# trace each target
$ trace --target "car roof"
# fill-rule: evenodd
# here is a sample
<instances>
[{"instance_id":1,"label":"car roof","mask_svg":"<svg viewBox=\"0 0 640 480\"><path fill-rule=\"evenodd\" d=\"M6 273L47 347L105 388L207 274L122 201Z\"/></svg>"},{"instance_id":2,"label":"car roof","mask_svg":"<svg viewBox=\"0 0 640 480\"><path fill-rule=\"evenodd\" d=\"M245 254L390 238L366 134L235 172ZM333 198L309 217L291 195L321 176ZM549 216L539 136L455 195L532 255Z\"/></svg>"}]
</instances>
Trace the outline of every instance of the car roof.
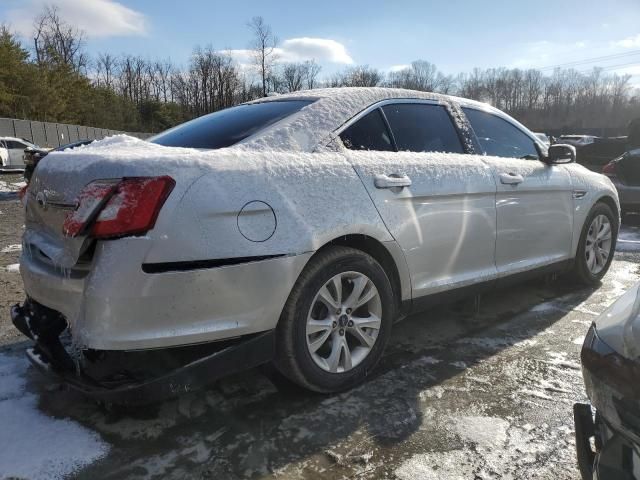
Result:
<instances>
[{"instance_id":1,"label":"car roof","mask_svg":"<svg viewBox=\"0 0 640 480\"><path fill-rule=\"evenodd\" d=\"M14 141L25 142L31 144L32 144L32 142L28 140L22 138L14 137L0 137L0 141Z\"/></svg>"},{"instance_id":2,"label":"car roof","mask_svg":"<svg viewBox=\"0 0 640 480\"><path fill-rule=\"evenodd\" d=\"M455 103L461 106L485 110L500 116L528 131L525 127L504 113L488 104L464 98L430 92L381 87L344 87L307 90L262 98L246 103L251 104L292 100L308 100L312 102L296 113L268 127L238 144L239 148L311 151L326 144L335 130L364 110L377 103L387 100L425 100L446 103Z\"/></svg>"},{"instance_id":3,"label":"car roof","mask_svg":"<svg viewBox=\"0 0 640 480\"><path fill-rule=\"evenodd\" d=\"M354 98L365 97L374 104L376 97L378 101L389 99L413 99L430 100L450 102L451 101L462 104L484 108L493 109L489 104L461 97L431 92L421 91L407 89L384 87L341 87L337 88L325 88L309 90L304 90L282 94L277 94L247 102L247 104L290 100L307 99L312 101L329 98L343 100L349 100L353 101Z\"/></svg>"}]
</instances>

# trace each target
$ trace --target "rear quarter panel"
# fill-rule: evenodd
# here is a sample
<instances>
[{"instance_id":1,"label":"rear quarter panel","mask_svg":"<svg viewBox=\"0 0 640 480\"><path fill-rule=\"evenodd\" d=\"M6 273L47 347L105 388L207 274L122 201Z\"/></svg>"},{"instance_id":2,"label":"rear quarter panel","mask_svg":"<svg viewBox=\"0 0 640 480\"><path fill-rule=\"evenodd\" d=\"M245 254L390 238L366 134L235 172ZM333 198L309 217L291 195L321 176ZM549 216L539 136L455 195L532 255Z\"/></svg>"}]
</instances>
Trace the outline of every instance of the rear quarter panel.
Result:
<instances>
[{"instance_id":1,"label":"rear quarter panel","mask_svg":"<svg viewBox=\"0 0 640 480\"><path fill-rule=\"evenodd\" d=\"M311 153L256 152L229 149L218 151L208 168L204 168L202 174L187 190L170 214L162 214L152 234L156 239L146 258L147 263L157 262L203 260L237 257L290 254L297 254L314 251L331 240L347 234L365 234L383 242L393 240L380 218L357 174L342 154L333 152ZM242 234L238 225L238 215L242 208L250 202L263 202L271 207L275 215L275 230L270 237L262 241L251 241Z\"/></svg>"}]
</instances>

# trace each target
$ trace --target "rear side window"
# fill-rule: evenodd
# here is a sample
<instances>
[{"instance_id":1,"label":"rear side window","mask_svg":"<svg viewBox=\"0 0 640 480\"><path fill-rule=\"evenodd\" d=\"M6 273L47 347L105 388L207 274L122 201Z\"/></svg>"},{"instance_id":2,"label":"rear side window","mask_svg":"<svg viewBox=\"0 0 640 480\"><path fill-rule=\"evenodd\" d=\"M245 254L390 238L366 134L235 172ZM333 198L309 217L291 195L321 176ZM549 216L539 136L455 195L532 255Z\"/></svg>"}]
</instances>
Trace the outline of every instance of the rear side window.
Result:
<instances>
[{"instance_id":1,"label":"rear side window","mask_svg":"<svg viewBox=\"0 0 640 480\"><path fill-rule=\"evenodd\" d=\"M241 105L209 114L190 121L163 132L149 139L150 142L166 146L211 149L217 149L231 146L286 117L295 113L313 102L313 100L288 100L286 101L274 101L252 104Z\"/></svg>"},{"instance_id":2,"label":"rear side window","mask_svg":"<svg viewBox=\"0 0 640 480\"><path fill-rule=\"evenodd\" d=\"M388 121L396 143L398 151L463 153L463 148L456 130L444 106L438 105L401 103L382 106L382 109Z\"/></svg>"},{"instance_id":3,"label":"rear side window","mask_svg":"<svg viewBox=\"0 0 640 480\"><path fill-rule=\"evenodd\" d=\"M341 140L348 149L357 150L390 151L395 151L390 134L379 110L375 109L347 128L340 136Z\"/></svg>"},{"instance_id":4,"label":"rear side window","mask_svg":"<svg viewBox=\"0 0 640 480\"><path fill-rule=\"evenodd\" d=\"M531 159L538 159L539 155L533 140L519 129L505 120L493 114L473 109L463 108L464 111L475 133L482 148L486 154L492 156L516 158Z\"/></svg>"}]
</instances>

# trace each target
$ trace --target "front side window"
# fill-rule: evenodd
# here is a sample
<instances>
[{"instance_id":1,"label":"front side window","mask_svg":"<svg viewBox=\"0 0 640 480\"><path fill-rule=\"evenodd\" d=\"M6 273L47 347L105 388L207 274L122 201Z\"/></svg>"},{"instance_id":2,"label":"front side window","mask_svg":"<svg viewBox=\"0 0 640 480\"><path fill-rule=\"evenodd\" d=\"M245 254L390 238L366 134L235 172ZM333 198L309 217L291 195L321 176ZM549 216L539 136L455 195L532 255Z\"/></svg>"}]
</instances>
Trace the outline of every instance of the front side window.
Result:
<instances>
[{"instance_id":1,"label":"front side window","mask_svg":"<svg viewBox=\"0 0 640 480\"><path fill-rule=\"evenodd\" d=\"M467 117L485 154L491 156L530 159L539 159L539 155L533 140L518 128L505 120L493 114L478 110L467 108L462 108Z\"/></svg>"},{"instance_id":2,"label":"front side window","mask_svg":"<svg viewBox=\"0 0 640 480\"><path fill-rule=\"evenodd\" d=\"M26 147L26 145L20 142L16 141L7 141L7 148L10 149L25 149Z\"/></svg>"},{"instance_id":3,"label":"front side window","mask_svg":"<svg viewBox=\"0 0 640 480\"><path fill-rule=\"evenodd\" d=\"M396 142L398 151L462 153L464 152L460 139L450 117L443 106L426 104L399 103L386 105L382 107Z\"/></svg>"},{"instance_id":4,"label":"front side window","mask_svg":"<svg viewBox=\"0 0 640 480\"><path fill-rule=\"evenodd\" d=\"M391 151L395 151L390 134L381 114L379 109L375 109L351 125L340 134L341 139L346 148L354 150Z\"/></svg>"},{"instance_id":5,"label":"front side window","mask_svg":"<svg viewBox=\"0 0 640 480\"><path fill-rule=\"evenodd\" d=\"M150 142L166 146L209 149L215 149L229 147L245 139L282 119L299 111L304 107L310 104L315 100L288 100L284 101L269 101L261 103L239 105L203 116L172 128L149 139Z\"/></svg>"}]
</instances>

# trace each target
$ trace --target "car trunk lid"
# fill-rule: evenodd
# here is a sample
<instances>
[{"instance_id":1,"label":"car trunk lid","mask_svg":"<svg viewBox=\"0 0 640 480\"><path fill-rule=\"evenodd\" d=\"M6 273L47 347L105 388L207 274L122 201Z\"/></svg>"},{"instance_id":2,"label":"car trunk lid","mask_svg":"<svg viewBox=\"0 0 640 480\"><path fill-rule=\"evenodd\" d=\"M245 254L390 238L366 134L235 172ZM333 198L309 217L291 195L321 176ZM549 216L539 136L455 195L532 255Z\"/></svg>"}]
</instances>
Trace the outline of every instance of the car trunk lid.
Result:
<instances>
[{"instance_id":1,"label":"car trunk lid","mask_svg":"<svg viewBox=\"0 0 640 480\"><path fill-rule=\"evenodd\" d=\"M77 148L71 151L53 152L44 157L38 164L25 196L25 221L24 248L38 248L56 267L73 268L80 261L86 260L83 255L94 242L94 235L89 236L90 228L77 228L70 232L69 225L79 217L86 220L89 227L99 211L117 227L123 223L121 217L113 217L120 210L126 211L131 206L130 197L124 198L126 205L111 205L107 200L116 199L126 181L136 197L133 207L138 203L147 207L147 225L151 228L159 211L149 211L147 184L139 181L133 186L137 179L168 179L176 189L181 191L203 172L197 162L184 161L194 157L194 151L160 146L127 137L104 140L88 147ZM100 187L110 183L117 186L117 193L109 194L100 191ZM93 202L91 189L97 186L97 195L105 195L105 202ZM122 236L145 234L139 230L126 232ZM167 196L158 201L158 194L155 201L161 206ZM179 197L181 193L173 190L171 197ZM88 203L94 212L85 212ZM117 231L115 235L105 235L111 238L119 236Z\"/></svg>"}]
</instances>

